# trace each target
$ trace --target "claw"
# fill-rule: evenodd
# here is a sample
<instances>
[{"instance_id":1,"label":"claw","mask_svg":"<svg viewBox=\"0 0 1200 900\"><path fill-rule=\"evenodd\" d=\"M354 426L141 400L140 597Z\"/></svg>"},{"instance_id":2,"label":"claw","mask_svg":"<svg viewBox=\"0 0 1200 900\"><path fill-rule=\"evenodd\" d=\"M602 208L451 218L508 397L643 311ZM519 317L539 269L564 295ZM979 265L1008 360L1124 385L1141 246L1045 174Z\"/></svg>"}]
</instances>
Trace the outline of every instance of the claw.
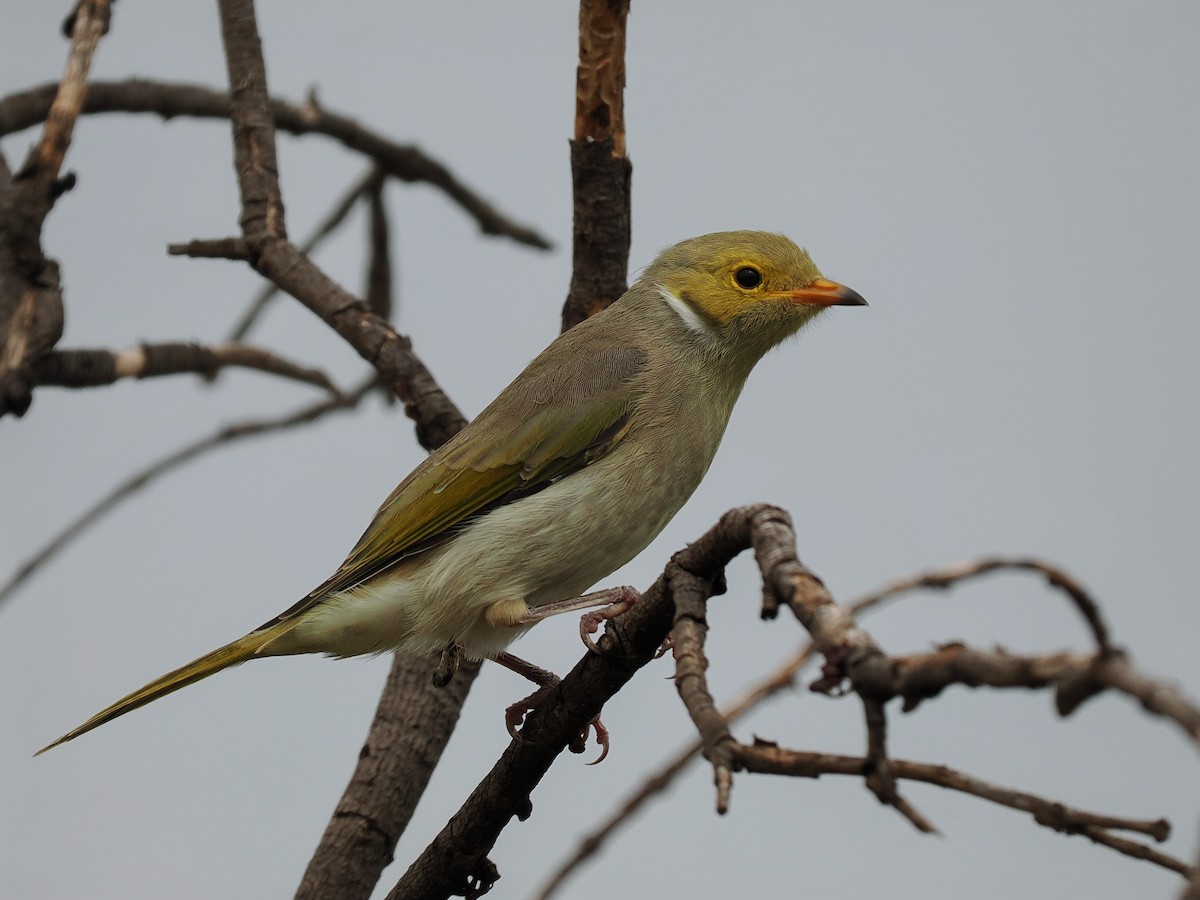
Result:
<instances>
[{"instance_id":1,"label":"claw","mask_svg":"<svg viewBox=\"0 0 1200 900\"><path fill-rule=\"evenodd\" d=\"M591 635L596 633L603 622L616 617L626 612L634 606L640 597L639 593L631 587L620 587L612 589L608 592L613 599L603 608L586 612L580 619L580 634L583 642L592 653L600 653L596 642L592 640Z\"/></svg>"},{"instance_id":2,"label":"claw","mask_svg":"<svg viewBox=\"0 0 1200 900\"><path fill-rule=\"evenodd\" d=\"M561 680L549 671L533 665L508 653L502 653L494 657L495 661L539 685L533 693L507 707L505 713L505 722L507 730L513 740L523 740L520 730L524 723L527 713L536 708L545 698L548 692L557 687ZM607 757L610 746L610 734L598 715L590 721L572 741L569 746L573 753L581 753L585 750L589 733L594 730L597 744L601 747L600 756L587 765L596 765Z\"/></svg>"},{"instance_id":3,"label":"claw","mask_svg":"<svg viewBox=\"0 0 1200 900\"><path fill-rule=\"evenodd\" d=\"M599 764L607 757L610 748L609 733L608 729L603 724L598 714L589 724L589 727L595 731L597 745L601 747L601 753L596 759L586 765L590 766ZM585 727L585 739L587 729Z\"/></svg>"},{"instance_id":4,"label":"claw","mask_svg":"<svg viewBox=\"0 0 1200 900\"><path fill-rule=\"evenodd\" d=\"M599 654L599 649L597 645L590 636L599 630L600 623L604 621L605 618L601 611L591 611L582 615L579 623L581 639L590 651Z\"/></svg>"},{"instance_id":5,"label":"claw","mask_svg":"<svg viewBox=\"0 0 1200 900\"><path fill-rule=\"evenodd\" d=\"M505 713L505 721L508 732L514 740L522 740L519 729L523 724L527 714L538 706L550 690L558 684L557 676L552 676L555 681L544 683L531 694L507 707Z\"/></svg>"}]
</instances>

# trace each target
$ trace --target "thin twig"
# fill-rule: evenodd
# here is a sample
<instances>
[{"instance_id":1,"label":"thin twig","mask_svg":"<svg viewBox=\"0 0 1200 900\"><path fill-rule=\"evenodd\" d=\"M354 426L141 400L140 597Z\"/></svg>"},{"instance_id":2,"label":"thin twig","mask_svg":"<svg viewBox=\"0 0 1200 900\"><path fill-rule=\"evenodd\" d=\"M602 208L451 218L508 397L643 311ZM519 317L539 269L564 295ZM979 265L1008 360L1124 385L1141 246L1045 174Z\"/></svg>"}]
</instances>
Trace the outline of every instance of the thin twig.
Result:
<instances>
[{"instance_id":1,"label":"thin twig","mask_svg":"<svg viewBox=\"0 0 1200 900\"><path fill-rule=\"evenodd\" d=\"M583 837L575 851L552 872L537 896L537 900L549 900L581 865L601 851L614 834L652 800L666 792L677 778L703 750L703 740L696 739L665 760L646 777L639 788ZM1078 583L1059 567L1037 560L991 557L929 569L914 575L896 579L848 604L847 610L854 617L870 613L912 591L919 589L946 589L961 581L988 573L1010 570L1032 570L1043 573L1054 572L1059 578L1048 578L1051 584ZM792 688L799 673L815 654L816 646L811 640L775 670L750 688L733 704L721 710L721 715L731 726L771 697L783 690ZM1161 841L1166 839L1169 827L1162 819L1133 828ZM993 793L985 792L984 783L959 774L960 784L973 786L969 792L994 800ZM1130 828L1127 821L1097 817L1096 824L1103 828ZM1009 793L1007 805L1031 811L1033 807L1022 805L1021 794ZM952 783L951 789L966 789ZM1200 888L1195 899L1200 900Z\"/></svg>"},{"instance_id":2,"label":"thin twig","mask_svg":"<svg viewBox=\"0 0 1200 900\"><path fill-rule=\"evenodd\" d=\"M514 221L466 185L444 165L415 146L396 143L346 117L311 104L297 105L273 98L268 107L277 128L296 135L321 134L372 159L390 176L408 182L428 183L445 194L475 220L483 234L504 237L537 249L549 249L553 244L533 228ZM229 119L231 101L227 93L192 84L163 82L144 79L130 79L122 81L92 83L82 113L152 113L167 119L177 116ZM0 137L33 126L44 119L53 97L55 85L43 85L0 98Z\"/></svg>"},{"instance_id":3,"label":"thin twig","mask_svg":"<svg viewBox=\"0 0 1200 900\"><path fill-rule=\"evenodd\" d=\"M403 339L384 319L336 283L288 241L275 155L275 124L279 116L272 113L254 8L251 0L219 0L220 19L230 84L235 166L242 208L240 220L255 269L314 311L379 371L391 389L405 401L405 411L417 424L418 440L432 450L463 428L465 421ZM368 896L384 867L391 862L395 843L407 824L416 801L452 733L455 720L478 669L463 666L450 691L431 685L432 664L426 656L402 652L395 654L392 670L352 781L307 868L296 897L329 899ZM358 784L359 777L369 778L372 790L365 800ZM396 802L381 818L378 804ZM401 737L422 734L421 742L403 741ZM371 832L372 825L384 822L386 826ZM357 827L342 828L349 821Z\"/></svg>"},{"instance_id":4,"label":"thin twig","mask_svg":"<svg viewBox=\"0 0 1200 900\"><path fill-rule=\"evenodd\" d=\"M168 244L167 251L169 255L203 259L224 259L238 261L250 260L250 249L246 241L241 236L209 239L196 239L183 243Z\"/></svg>"},{"instance_id":5,"label":"thin twig","mask_svg":"<svg viewBox=\"0 0 1200 900\"><path fill-rule=\"evenodd\" d=\"M109 385L123 378L139 379L189 373L210 377L224 367L248 368L316 386L336 395L337 389L324 372L286 360L267 349L235 343L206 346L194 343L172 343L168 344L143 344L116 352L104 349L79 349L57 350L42 358L34 368L37 384L79 388Z\"/></svg>"},{"instance_id":6,"label":"thin twig","mask_svg":"<svg viewBox=\"0 0 1200 900\"><path fill-rule=\"evenodd\" d=\"M691 630L704 628L703 611L690 608L689 594L710 595L721 587L723 566L741 550L753 545L767 586L807 624L818 648L842 642L843 653L837 663L858 687L864 672L867 685L888 687L871 672L903 664L884 655L795 558L794 537L785 514L773 507L759 506L729 511L715 527L674 557L662 576L630 612L613 620L599 644L600 653L589 653L527 719L522 741L509 749L442 832L411 866L393 890L391 898L439 895L462 889L480 890L486 855L500 831L514 817L528 814L531 790L581 726L650 658L674 621L677 656L683 661L681 695L691 695L688 708L700 728L708 758L732 755L729 764L713 763L718 783L718 801L728 791L721 778L737 770L805 777L836 773L863 778L882 754L869 758L798 752L758 740L750 746L725 737L728 727L706 725L702 665ZM1030 794L992 785L942 766L887 759L890 778L923 781L979 796L1034 815L1039 824L1068 833L1085 833L1115 849L1179 871L1191 872L1185 864L1135 843L1112 838L1104 832L1119 828L1166 839L1168 823L1097 816ZM1062 654L1019 661L1047 683L1091 668L1094 654ZM1012 660L1008 654L969 652L1002 668ZM866 692L881 703L888 691Z\"/></svg>"},{"instance_id":7,"label":"thin twig","mask_svg":"<svg viewBox=\"0 0 1200 900\"><path fill-rule=\"evenodd\" d=\"M1149 861L1187 876L1192 868L1181 861L1141 844L1114 837L1106 832L1118 829L1146 835L1160 842L1169 837L1170 825L1163 820L1126 819L1086 812L1030 793L996 785L945 766L902 760L890 760L892 772L897 779L921 782L975 796L1031 815L1036 823L1064 834L1082 834L1097 842L1130 856ZM787 750L761 741L753 746L740 745L739 760L749 772L815 778L825 775L844 775L860 777L867 759L858 757Z\"/></svg>"},{"instance_id":8,"label":"thin twig","mask_svg":"<svg viewBox=\"0 0 1200 900\"><path fill-rule=\"evenodd\" d=\"M944 590L956 585L960 582L995 572L1010 571L1027 571L1041 574L1050 586L1064 591L1085 621L1096 642L1098 650L1104 652L1111 648L1107 626L1096 602L1077 580L1062 568L1041 560L1024 557L986 557L935 568L891 582L861 599L861 603L868 606L902 593L922 588Z\"/></svg>"},{"instance_id":9,"label":"thin twig","mask_svg":"<svg viewBox=\"0 0 1200 900\"><path fill-rule=\"evenodd\" d=\"M390 249L390 228L383 193L383 185L381 181L369 190L368 240L369 254L364 296L369 309L385 321L391 320L393 277Z\"/></svg>"},{"instance_id":10,"label":"thin twig","mask_svg":"<svg viewBox=\"0 0 1200 900\"><path fill-rule=\"evenodd\" d=\"M553 871L536 896L536 900L549 900L572 873L588 859L598 853L620 826L634 817L640 809L669 788L676 778L703 750L703 742L697 738L661 764L643 782L637 791L631 795L615 810L584 836L575 852ZM813 645L809 643L769 675L751 688L732 704L719 713L731 725L768 698L784 690L791 689L799 672L812 656Z\"/></svg>"},{"instance_id":11,"label":"thin twig","mask_svg":"<svg viewBox=\"0 0 1200 900\"><path fill-rule=\"evenodd\" d=\"M297 411L274 419L247 420L222 427L215 433L185 446L128 477L66 526L41 549L23 562L0 588L0 605L10 598L19 587L81 534L146 485L212 449L250 437L265 433L286 430L316 421L329 413L354 408L378 381L373 377L348 393L304 407Z\"/></svg>"},{"instance_id":12,"label":"thin twig","mask_svg":"<svg viewBox=\"0 0 1200 900\"><path fill-rule=\"evenodd\" d=\"M362 196L383 181L383 174L378 167L373 166L352 185L337 202L324 219L317 223L313 231L299 246L301 252L308 255L318 248L324 239L336 231ZM280 293L280 286L268 280L254 297L246 311L231 331L228 340L240 341L250 330L272 298Z\"/></svg>"},{"instance_id":13,"label":"thin twig","mask_svg":"<svg viewBox=\"0 0 1200 900\"><path fill-rule=\"evenodd\" d=\"M41 183L41 191L48 191L52 182L57 178L72 138L73 128L83 108L88 92L87 78L100 38L108 32L111 15L110 0L79 0L64 26L72 44L64 74L59 84L50 86L54 98L38 121L45 119L45 125L33 160L27 163L18 177L35 179Z\"/></svg>"}]
</instances>

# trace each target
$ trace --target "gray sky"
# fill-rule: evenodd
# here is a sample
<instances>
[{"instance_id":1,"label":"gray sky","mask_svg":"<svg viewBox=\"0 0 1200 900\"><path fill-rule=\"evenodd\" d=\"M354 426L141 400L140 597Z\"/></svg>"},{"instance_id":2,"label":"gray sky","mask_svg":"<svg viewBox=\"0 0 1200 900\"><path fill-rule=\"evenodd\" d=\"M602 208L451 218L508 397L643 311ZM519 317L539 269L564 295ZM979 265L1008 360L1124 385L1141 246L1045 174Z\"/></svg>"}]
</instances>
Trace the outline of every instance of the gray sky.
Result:
<instances>
[{"instance_id":1,"label":"gray sky","mask_svg":"<svg viewBox=\"0 0 1200 900\"><path fill-rule=\"evenodd\" d=\"M744 227L783 231L808 247L826 274L861 291L871 308L835 311L755 372L707 481L656 543L609 582L647 586L671 554L732 506L768 499L793 511L802 556L845 602L895 576L985 553L1035 554L1065 565L1092 590L1136 663L1200 695L1197 516L1200 505L1197 334L1200 330L1200 6L1190 2L753 2L636 4L629 25L627 117L634 170L632 267L688 235ZM380 500L422 455L400 410L373 401L364 412L215 453L155 485L92 530L0 612L0 874L8 896L30 898L289 896L351 770L388 662L275 659L222 674L33 761L32 751L135 686L238 635L289 605L339 564ZM427 150L512 214L560 243L551 255L477 237L474 225L431 188L391 187L401 326L453 399L474 414L554 335L569 275L569 168L577 15L575 3L317 4L260 3L271 90L294 100L317 84L323 104ZM649 896L1174 897L1180 883L1162 871L1038 828L1021 815L920 785L905 790L946 836L922 838L853 780L736 779L730 815L716 818L709 772L699 765L567 892L573 898L609 897L615 865ZM81 121L67 163L80 180L50 216L45 245L65 270L68 346L125 346L141 340L220 340L258 284L246 266L166 258L166 242L234 233L238 206L225 125L109 116ZM910 716L892 712L892 750L1105 813L1173 820L1169 852L1191 860L1197 848L1196 753L1171 726L1107 697L1063 723L1045 693L952 691ZM123 475L226 422L299 407L313 390L238 372L210 389L184 377L83 392L41 390L25 419L1 424L0 568L6 572ZM562 758L534 795L534 818L507 828L492 856L503 873L495 897L525 897L580 833L692 734L663 662L646 670L605 712L615 746L602 767ZM866 624L889 652L920 651L953 638L1025 653L1086 646L1085 632L1061 599L1030 578L1015 577L901 603ZM214 4L119 3L94 74L225 83ZM505 747L503 709L527 687L498 668L479 679L453 741L378 893L384 893ZM712 603L712 683L728 698L790 652L801 637L793 623L757 621L758 586L745 559L732 566L730 594ZM291 234L301 237L365 164L321 138L281 139L280 161ZM737 731L808 749L859 753L864 739L858 707L801 692L773 703ZM10 4L0 42L0 90L6 93L59 77L66 54L56 26L69 4ZM254 339L355 381L359 359L296 303L279 302ZM581 655L572 617L538 626L515 650L562 672ZM358 290L362 221L317 256L333 277ZM1 142L11 165L34 139L32 130Z\"/></svg>"}]
</instances>

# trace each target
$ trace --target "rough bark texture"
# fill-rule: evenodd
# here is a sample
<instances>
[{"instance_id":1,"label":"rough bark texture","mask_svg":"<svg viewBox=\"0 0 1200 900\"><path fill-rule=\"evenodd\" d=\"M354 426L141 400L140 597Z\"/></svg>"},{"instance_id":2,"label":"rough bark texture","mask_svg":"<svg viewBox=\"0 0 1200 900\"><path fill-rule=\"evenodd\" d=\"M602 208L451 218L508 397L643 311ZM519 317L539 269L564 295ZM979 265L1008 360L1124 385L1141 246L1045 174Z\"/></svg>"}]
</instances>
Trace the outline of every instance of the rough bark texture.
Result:
<instances>
[{"instance_id":1,"label":"rough bark texture","mask_svg":"<svg viewBox=\"0 0 1200 900\"><path fill-rule=\"evenodd\" d=\"M87 77L99 39L107 32L111 13L108 0L81 0L65 23L72 45L62 80L51 91L41 138L19 171L8 178L7 168L0 189L0 416L10 412L22 416L32 402L33 368L55 345L62 335L64 317L58 265L44 255L41 242L42 225L58 196L73 185L73 177L58 179L71 140L74 124L87 95Z\"/></svg>"},{"instance_id":2,"label":"rough bark texture","mask_svg":"<svg viewBox=\"0 0 1200 900\"><path fill-rule=\"evenodd\" d=\"M458 721L463 702L480 664L465 662L449 685L443 688L433 686L430 675L435 663L428 658L408 657L394 664L352 777L313 856L295 896L299 900L335 900L370 897L383 869L392 862L394 848L426 787L431 773ZM414 770L407 762L413 759L423 762ZM402 705L393 701L403 697Z\"/></svg>"},{"instance_id":3,"label":"rough bark texture","mask_svg":"<svg viewBox=\"0 0 1200 900\"><path fill-rule=\"evenodd\" d=\"M570 147L573 190L573 275L562 313L563 332L607 307L625 292L631 234L630 198L632 165L626 155L623 104L625 81L625 35L629 4L623 0L582 0L580 11L579 65L577 69L575 135Z\"/></svg>"},{"instance_id":4,"label":"rough bark texture","mask_svg":"<svg viewBox=\"0 0 1200 900\"><path fill-rule=\"evenodd\" d=\"M575 140L571 144L574 202L573 271L569 293L563 312L563 331L608 307L625 292L631 234L630 192L632 166L627 158L613 156L612 138L597 142Z\"/></svg>"}]
</instances>

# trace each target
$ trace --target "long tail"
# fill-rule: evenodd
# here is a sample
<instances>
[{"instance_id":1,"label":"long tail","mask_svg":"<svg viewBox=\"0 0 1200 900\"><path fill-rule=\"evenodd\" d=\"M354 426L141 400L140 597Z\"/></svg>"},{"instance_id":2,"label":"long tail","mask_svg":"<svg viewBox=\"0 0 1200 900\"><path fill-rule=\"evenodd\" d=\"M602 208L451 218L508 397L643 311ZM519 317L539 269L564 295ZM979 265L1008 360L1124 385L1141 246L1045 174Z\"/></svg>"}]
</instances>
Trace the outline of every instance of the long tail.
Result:
<instances>
[{"instance_id":1,"label":"long tail","mask_svg":"<svg viewBox=\"0 0 1200 900\"><path fill-rule=\"evenodd\" d=\"M122 698L93 716L81 725L39 750L35 756L73 739L133 710L224 669L241 663L259 654L267 645L296 625L295 621L286 621L272 627L253 632L213 651L153 681Z\"/></svg>"}]
</instances>

